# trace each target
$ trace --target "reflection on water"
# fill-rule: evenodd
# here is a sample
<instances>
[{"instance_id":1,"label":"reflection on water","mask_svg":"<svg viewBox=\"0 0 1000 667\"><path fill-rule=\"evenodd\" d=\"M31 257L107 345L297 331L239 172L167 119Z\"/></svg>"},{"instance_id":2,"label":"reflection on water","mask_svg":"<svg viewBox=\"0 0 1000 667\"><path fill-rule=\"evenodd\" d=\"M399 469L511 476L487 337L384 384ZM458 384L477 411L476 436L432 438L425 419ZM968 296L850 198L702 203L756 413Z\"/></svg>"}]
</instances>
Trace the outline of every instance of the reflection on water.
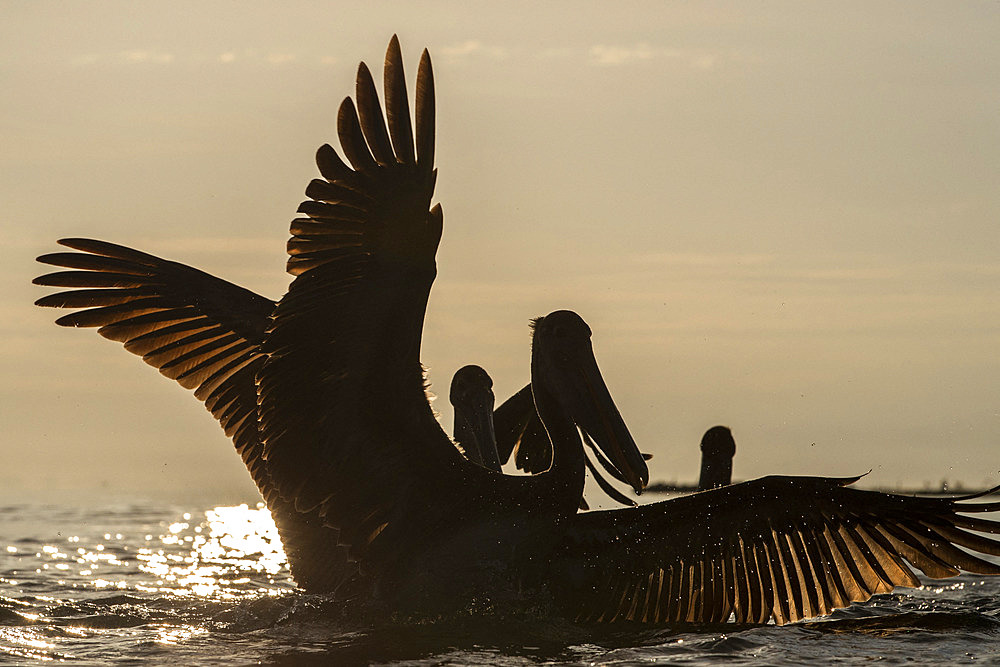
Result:
<instances>
[{"instance_id":1,"label":"reflection on water","mask_svg":"<svg viewBox=\"0 0 1000 667\"><path fill-rule=\"evenodd\" d=\"M0 525L0 655L44 661L84 658L79 648L138 646L177 647L205 638L212 631L211 617L241 601L278 598L293 591L277 532L268 510L262 505L222 506L199 512L106 510L82 518L64 508L7 508ZM61 530L62 525L71 527L72 534Z\"/></svg>"},{"instance_id":2,"label":"reflection on water","mask_svg":"<svg viewBox=\"0 0 1000 667\"><path fill-rule=\"evenodd\" d=\"M17 563L17 568L5 569L0 584L16 588L32 575L49 571L57 575L56 584L70 589L129 590L185 597L190 596L213 599L233 599L280 594L292 587L286 575L282 575L286 562L274 523L262 502L253 508L246 505L213 508L194 518L191 512L182 513L181 519L162 526L165 530L140 536L104 533L97 542L80 535L67 536L62 542L37 544L30 538L6 545L7 558Z\"/></svg>"},{"instance_id":3,"label":"reflection on water","mask_svg":"<svg viewBox=\"0 0 1000 667\"><path fill-rule=\"evenodd\" d=\"M261 662L282 665L363 663L442 664L633 664L637 662L744 663L864 662L887 654L904 661L950 661L961 655L982 662L1000 658L1000 578L965 576L875 598L818 622L783 628L706 628L696 631L582 627L548 618L484 619L470 617L408 626L360 627L348 611L330 599L294 590L273 521L263 505L200 509L141 505L100 509L25 505L0 508L0 663L74 661L83 664L245 664Z\"/></svg>"},{"instance_id":4,"label":"reflection on water","mask_svg":"<svg viewBox=\"0 0 1000 667\"><path fill-rule=\"evenodd\" d=\"M156 545L140 548L136 556L140 569L158 578L153 586L137 586L138 590L176 595L230 600L279 593L274 587L275 579L285 565L285 559L271 515L261 504L251 510L246 504L235 507L217 507L204 513L204 520L192 526L190 513L185 513L182 521L171 523L166 534L153 539L151 534L144 537Z\"/></svg>"}]
</instances>

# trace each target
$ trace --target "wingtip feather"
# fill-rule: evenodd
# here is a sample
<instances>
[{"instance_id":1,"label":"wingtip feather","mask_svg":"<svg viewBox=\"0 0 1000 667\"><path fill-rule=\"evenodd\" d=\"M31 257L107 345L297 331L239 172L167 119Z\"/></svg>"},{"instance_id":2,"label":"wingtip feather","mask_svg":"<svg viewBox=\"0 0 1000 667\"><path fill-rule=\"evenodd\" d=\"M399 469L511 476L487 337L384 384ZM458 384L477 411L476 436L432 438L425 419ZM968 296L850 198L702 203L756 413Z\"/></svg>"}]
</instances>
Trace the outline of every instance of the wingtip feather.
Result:
<instances>
[{"instance_id":1,"label":"wingtip feather","mask_svg":"<svg viewBox=\"0 0 1000 667\"><path fill-rule=\"evenodd\" d=\"M417 163L428 170L432 170L434 165L436 109L433 70L429 53L425 48L421 57L418 69L416 92L416 141Z\"/></svg>"},{"instance_id":2,"label":"wingtip feather","mask_svg":"<svg viewBox=\"0 0 1000 667\"><path fill-rule=\"evenodd\" d=\"M398 39L394 34L387 49L384 64L384 89L387 121L393 147L398 160L406 165L414 162L413 134L401 52Z\"/></svg>"}]
</instances>

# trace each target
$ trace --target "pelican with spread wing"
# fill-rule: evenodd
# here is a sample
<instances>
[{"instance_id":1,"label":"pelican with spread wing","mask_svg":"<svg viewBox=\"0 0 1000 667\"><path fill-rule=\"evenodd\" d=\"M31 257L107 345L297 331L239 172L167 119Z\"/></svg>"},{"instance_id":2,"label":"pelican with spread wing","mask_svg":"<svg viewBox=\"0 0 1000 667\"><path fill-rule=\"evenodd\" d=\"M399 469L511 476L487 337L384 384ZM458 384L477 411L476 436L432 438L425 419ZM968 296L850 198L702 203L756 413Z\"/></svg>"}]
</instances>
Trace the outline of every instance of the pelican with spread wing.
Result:
<instances>
[{"instance_id":1,"label":"pelican with spread wing","mask_svg":"<svg viewBox=\"0 0 1000 667\"><path fill-rule=\"evenodd\" d=\"M89 270L87 254L101 255L103 264L122 251L81 241L65 242L85 252L42 259L72 269L40 278L42 284L83 288L42 298L43 305L87 308L59 320L74 326L96 325L202 398L234 439L265 497L307 533L296 556L327 589L350 590L397 610L439 611L466 607L477 598L504 599L497 587L542 592L565 616L587 622L788 622L820 615L900 586L918 586L914 568L937 578L968 572L1000 575L1000 567L978 554L1000 555L1000 542L981 533L1000 534L1000 523L977 515L1000 511L1000 503L963 498L913 498L851 489L852 479L769 477L636 508L578 513L585 458L582 429L637 492L648 482L647 468L600 376L586 323L575 313L557 310L533 323L530 394L553 451L549 468L536 476L506 476L467 461L440 427L427 400L420 351L425 306L436 272L435 256L444 220L440 206L431 206L434 187L434 89L430 60L425 50L418 69L413 127L398 42L391 40L385 63L385 114L367 66L359 67L355 104L347 98L338 113L338 135L346 163L330 145L316 155L322 179L313 180L290 232L288 269L296 278L277 305L242 294L249 307L269 311L263 329L228 319L217 280L199 272L184 274L204 292L194 303L151 292L144 283L152 274L126 266L151 262L142 254L125 257L120 271Z\"/></svg>"}]
</instances>

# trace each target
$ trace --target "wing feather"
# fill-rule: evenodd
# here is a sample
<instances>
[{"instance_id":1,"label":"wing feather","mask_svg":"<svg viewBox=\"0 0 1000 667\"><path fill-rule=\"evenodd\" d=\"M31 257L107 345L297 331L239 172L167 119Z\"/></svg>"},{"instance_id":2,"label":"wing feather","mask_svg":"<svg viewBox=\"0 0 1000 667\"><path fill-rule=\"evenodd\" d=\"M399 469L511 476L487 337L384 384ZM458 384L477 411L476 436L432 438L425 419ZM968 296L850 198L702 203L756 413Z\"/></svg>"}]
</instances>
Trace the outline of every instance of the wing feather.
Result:
<instances>
[{"instance_id":1,"label":"wing feather","mask_svg":"<svg viewBox=\"0 0 1000 667\"><path fill-rule=\"evenodd\" d=\"M794 570L795 579L797 584L797 592L796 597L799 601L800 616L806 618L820 614L816 590L817 583L814 579L803 549L797 548L795 541L798 531L794 529L783 531L782 537L782 550L787 556L786 562L790 562Z\"/></svg>"},{"instance_id":2,"label":"wing feather","mask_svg":"<svg viewBox=\"0 0 1000 667\"><path fill-rule=\"evenodd\" d=\"M788 575L781 562L779 548L775 540L775 535L772 527L771 534L762 542L764 576L770 582L774 598L773 611L777 623L781 624L790 621L794 615L794 602L791 598L790 587L788 583Z\"/></svg>"},{"instance_id":3,"label":"wing feather","mask_svg":"<svg viewBox=\"0 0 1000 667\"><path fill-rule=\"evenodd\" d=\"M729 547L730 555L729 563L735 583L734 592L734 612L736 623L749 623L754 607L754 594L753 587L749 578L746 566L746 556L741 542L731 543ZM759 601L759 587L756 594Z\"/></svg>"},{"instance_id":4,"label":"wing feather","mask_svg":"<svg viewBox=\"0 0 1000 667\"><path fill-rule=\"evenodd\" d=\"M942 523L933 524L934 530L946 540L960 546L965 547L973 551L994 556L1000 556L1000 545L994 540L978 535L970 533L955 526Z\"/></svg>"},{"instance_id":5,"label":"wing feather","mask_svg":"<svg viewBox=\"0 0 1000 667\"><path fill-rule=\"evenodd\" d=\"M398 160L405 164L415 163L414 142L400 46L395 34L391 39L385 58L384 86L386 101L386 114L393 147Z\"/></svg>"},{"instance_id":6,"label":"wing feather","mask_svg":"<svg viewBox=\"0 0 1000 667\"><path fill-rule=\"evenodd\" d=\"M377 92L372 76L366 64L361 62L358 69L356 92L363 132L375 160L382 166L394 165L396 160L393 152L386 126L382 115Z\"/></svg>"},{"instance_id":7,"label":"wing feather","mask_svg":"<svg viewBox=\"0 0 1000 667\"><path fill-rule=\"evenodd\" d=\"M805 550L811 564L815 577L820 580L819 589L822 599L823 609L820 614L829 614L836 608L846 605L842 584L838 577L831 555L824 549L825 539L821 529L812 534L817 535L816 539L810 539L800 530L796 531L798 541Z\"/></svg>"},{"instance_id":8,"label":"wing feather","mask_svg":"<svg viewBox=\"0 0 1000 667\"><path fill-rule=\"evenodd\" d=\"M416 110L416 158L417 164L433 170L435 151L435 126L436 108L433 75L428 51L425 49L422 54L418 69L415 106Z\"/></svg>"},{"instance_id":9,"label":"wing feather","mask_svg":"<svg viewBox=\"0 0 1000 667\"><path fill-rule=\"evenodd\" d=\"M351 98L345 98L338 111L338 136L345 156L356 171L361 173L374 171L378 168L378 164L369 150L364 137L356 109Z\"/></svg>"},{"instance_id":10,"label":"wing feather","mask_svg":"<svg viewBox=\"0 0 1000 667\"><path fill-rule=\"evenodd\" d=\"M855 522L842 524L841 534L854 559L859 565L860 573L864 576L867 589L873 594L880 594L890 592L892 587L889 582L889 577L881 567L876 557L871 551L857 529Z\"/></svg>"},{"instance_id":11,"label":"wing feather","mask_svg":"<svg viewBox=\"0 0 1000 667\"><path fill-rule=\"evenodd\" d=\"M758 588L759 594L755 611L751 618L751 622L764 623L770 618L771 611L774 606L775 590L765 547L762 542L759 546L750 546L748 562L749 568L748 575Z\"/></svg>"}]
</instances>

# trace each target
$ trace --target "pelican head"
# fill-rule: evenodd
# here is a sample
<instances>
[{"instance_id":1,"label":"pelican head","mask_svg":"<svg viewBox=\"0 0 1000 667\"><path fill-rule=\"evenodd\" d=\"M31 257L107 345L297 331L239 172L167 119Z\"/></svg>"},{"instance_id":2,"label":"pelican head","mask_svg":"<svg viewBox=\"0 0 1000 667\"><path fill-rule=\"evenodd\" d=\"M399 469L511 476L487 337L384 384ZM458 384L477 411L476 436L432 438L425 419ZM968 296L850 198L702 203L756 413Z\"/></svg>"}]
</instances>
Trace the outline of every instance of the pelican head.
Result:
<instances>
[{"instance_id":1,"label":"pelican head","mask_svg":"<svg viewBox=\"0 0 1000 667\"><path fill-rule=\"evenodd\" d=\"M499 471L501 467L497 452L493 418L495 399L493 391L493 381L487 372L478 365L466 365L457 371L453 377L450 389L450 401L454 408L455 423L454 434L470 459L488 468Z\"/></svg>"},{"instance_id":2,"label":"pelican head","mask_svg":"<svg viewBox=\"0 0 1000 667\"><path fill-rule=\"evenodd\" d=\"M621 416L604 381L596 361L591 341L591 329L579 315L572 311L560 310L533 320L532 357L532 381L534 386L537 378L544 382L546 390L558 400L566 414L597 444L638 494L648 484L648 470L644 459Z\"/></svg>"},{"instance_id":3,"label":"pelican head","mask_svg":"<svg viewBox=\"0 0 1000 667\"><path fill-rule=\"evenodd\" d=\"M732 477L732 460L735 454L735 442L730 429L722 425L709 428L704 435L701 442L702 458L702 465L699 483L699 491L729 485Z\"/></svg>"}]
</instances>

